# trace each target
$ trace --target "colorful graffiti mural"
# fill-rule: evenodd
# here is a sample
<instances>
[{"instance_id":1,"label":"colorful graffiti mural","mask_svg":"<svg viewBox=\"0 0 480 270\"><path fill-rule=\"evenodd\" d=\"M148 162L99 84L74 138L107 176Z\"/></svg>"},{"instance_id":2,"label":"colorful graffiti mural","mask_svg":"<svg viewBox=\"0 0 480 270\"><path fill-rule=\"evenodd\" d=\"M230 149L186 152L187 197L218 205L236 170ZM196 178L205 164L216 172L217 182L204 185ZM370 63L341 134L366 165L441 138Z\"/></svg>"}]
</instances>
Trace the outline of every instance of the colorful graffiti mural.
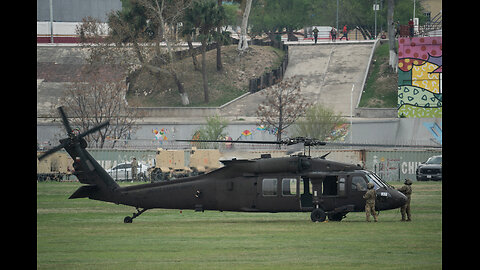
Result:
<instances>
[{"instance_id":1,"label":"colorful graffiti mural","mask_svg":"<svg viewBox=\"0 0 480 270\"><path fill-rule=\"evenodd\" d=\"M442 117L442 37L418 37L410 38L407 37L403 38L399 38L398 65L398 117L421 118L429 118Z\"/></svg>"},{"instance_id":2,"label":"colorful graffiti mural","mask_svg":"<svg viewBox=\"0 0 480 270\"><path fill-rule=\"evenodd\" d=\"M167 134L167 130L168 129L164 128L159 129L155 128L151 130L154 135L154 140L159 140L164 141L168 140Z\"/></svg>"}]
</instances>

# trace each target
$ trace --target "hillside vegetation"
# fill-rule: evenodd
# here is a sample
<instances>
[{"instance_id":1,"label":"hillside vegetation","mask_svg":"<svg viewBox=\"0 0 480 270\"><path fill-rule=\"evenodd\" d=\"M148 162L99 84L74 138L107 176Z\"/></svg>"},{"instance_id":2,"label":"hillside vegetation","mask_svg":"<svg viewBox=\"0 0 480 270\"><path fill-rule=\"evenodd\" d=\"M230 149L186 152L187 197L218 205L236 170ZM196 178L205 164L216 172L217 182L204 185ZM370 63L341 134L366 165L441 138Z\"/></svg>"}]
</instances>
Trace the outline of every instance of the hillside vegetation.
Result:
<instances>
[{"instance_id":1,"label":"hillside vegetation","mask_svg":"<svg viewBox=\"0 0 480 270\"><path fill-rule=\"evenodd\" d=\"M382 108L397 108L398 81L398 74L394 72L388 64L389 60L389 46L387 41L379 46L375 51L370 68L365 87L359 106L359 107Z\"/></svg>"},{"instance_id":2,"label":"hillside vegetation","mask_svg":"<svg viewBox=\"0 0 480 270\"><path fill-rule=\"evenodd\" d=\"M207 74L210 97L210 101L207 105L204 102L202 75L200 71L195 71L191 57L188 57L175 63L175 67L187 93L192 107L205 106L219 106L247 92L249 80L260 76L264 73L276 68L279 66L284 56L284 51L268 46L260 46L252 45L244 55L240 56L236 50L237 45L222 46L222 55L223 71L216 71L216 49L208 51L206 55L207 61ZM152 107L158 107L165 106L169 107L182 106L180 97L176 86L171 76L161 76L155 75L145 70L141 70L131 82L131 89L127 95L128 102L131 106ZM201 66L201 55L197 55L197 60Z\"/></svg>"}]
</instances>

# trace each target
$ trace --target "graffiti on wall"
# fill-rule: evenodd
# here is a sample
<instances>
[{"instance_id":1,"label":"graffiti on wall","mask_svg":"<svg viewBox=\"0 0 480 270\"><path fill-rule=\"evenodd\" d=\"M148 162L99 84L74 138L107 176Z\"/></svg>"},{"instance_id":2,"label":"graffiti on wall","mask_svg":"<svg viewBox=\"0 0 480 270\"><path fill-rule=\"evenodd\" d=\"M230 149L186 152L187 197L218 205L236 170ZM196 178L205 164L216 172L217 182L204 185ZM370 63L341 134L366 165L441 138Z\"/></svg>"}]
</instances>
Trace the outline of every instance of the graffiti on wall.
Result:
<instances>
[{"instance_id":1,"label":"graffiti on wall","mask_svg":"<svg viewBox=\"0 0 480 270\"><path fill-rule=\"evenodd\" d=\"M156 128L152 129L153 136L153 140L156 141L167 141L168 139L167 135L169 131L165 128Z\"/></svg>"},{"instance_id":2,"label":"graffiti on wall","mask_svg":"<svg viewBox=\"0 0 480 270\"><path fill-rule=\"evenodd\" d=\"M442 37L416 37L412 38L407 37L403 38L399 38L398 61L398 117L419 118L429 118L442 117Z\"/></svg>"},{"instance_id":3,"label":"graffiti on wall","mask_svg":"<svg viewBox=\"0 0 480 270\"><path fill-rule=\"evenodd\" d=\"M440 126L438 123L434 122L424 122L423 124L426 129L427 127L427 129L433 137L434 140L441 145L442 143L442 130L441 123L440 121Z\"/></svg>"}]
</instances>

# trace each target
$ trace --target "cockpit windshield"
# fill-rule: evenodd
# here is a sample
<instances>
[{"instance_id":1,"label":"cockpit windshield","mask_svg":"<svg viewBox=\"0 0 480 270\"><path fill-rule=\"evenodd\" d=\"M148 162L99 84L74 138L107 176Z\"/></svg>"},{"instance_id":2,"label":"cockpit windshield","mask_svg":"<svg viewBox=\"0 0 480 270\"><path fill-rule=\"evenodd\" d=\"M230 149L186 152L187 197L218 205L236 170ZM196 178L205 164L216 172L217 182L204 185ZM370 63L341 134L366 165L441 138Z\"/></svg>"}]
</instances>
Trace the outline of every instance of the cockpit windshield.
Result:
<instances>
[{"instance_id":1,"label":"cockpit windshield","mask_svg":"<svg viewBox=\"0 0 480 270\"><path fill-rule=\"evenodd\" d=\"M384 181L376 174L372 172L370 172L368 173L372 176L379 182L384 186L394 188L393 186Z\"/></svg>"},{"instance_id":2,"label":"cockpit windshield","mask_svg":"<svg viewBox=\"0 0 480 270\"><path fill-rule=\"evenodd\" d=\"M374 185L375 190L382 187L385 188L389 187L391 185L389 185L382 180L381 180L379 176L372 172L368 172L367 170L366 176L369 183L373 183Z\"/></svg>"}]
</instances>

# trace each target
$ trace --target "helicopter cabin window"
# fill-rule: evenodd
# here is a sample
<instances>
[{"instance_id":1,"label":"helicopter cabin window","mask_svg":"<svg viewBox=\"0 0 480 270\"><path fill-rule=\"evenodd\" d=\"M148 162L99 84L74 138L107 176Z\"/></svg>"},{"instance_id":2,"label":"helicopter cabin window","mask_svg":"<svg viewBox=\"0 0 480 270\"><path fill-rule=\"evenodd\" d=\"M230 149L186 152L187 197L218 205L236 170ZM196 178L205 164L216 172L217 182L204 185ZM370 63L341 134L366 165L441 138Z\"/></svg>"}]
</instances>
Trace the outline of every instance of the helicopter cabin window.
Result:
<instances>
[{"instance_id":1,"label":"helicopter cabin window","mask_svg":"<svg viewBox=\"0 0 480 270\"><path fill-rule=\"evenodd\" d=\"M293 196L297 194L297 179L295 178L283 178L282 181L282 195L287 196Z\"/></svg>"},{"instance_id":2,"label":"helicopter cabin window","mask_svg":"<svg viewBox=\"0 0 480 270\"><path fill-rule=\"evenodd\" d=\"M340 196L344 196L345 194L345 184L346 180L345 177L339 177L338 182L338 195Z\"/></svg>"},{"instance_id":3,"label":"helicopter cabin window","mask_svg":"<svg viewBox=\"0 0 480 270\"><path fill-rule=\"evenodd\" d=\"M365 180L362 176L353 176L352 179L352 184L351 189L353 190L362 191L366 191L367 189L367 184Z\"/></svg>"},{"instance_id":4,"label":"helicopter cabin window","mask_svg":"<svg viewBox=\"0 0 480 270\"><path fill-rule=\"evenodd\" d=\"M277 179L273 178L264 178L262 184L262 192L264 196L276 196L277 194Z\"/></svg>"}]
</instances>

